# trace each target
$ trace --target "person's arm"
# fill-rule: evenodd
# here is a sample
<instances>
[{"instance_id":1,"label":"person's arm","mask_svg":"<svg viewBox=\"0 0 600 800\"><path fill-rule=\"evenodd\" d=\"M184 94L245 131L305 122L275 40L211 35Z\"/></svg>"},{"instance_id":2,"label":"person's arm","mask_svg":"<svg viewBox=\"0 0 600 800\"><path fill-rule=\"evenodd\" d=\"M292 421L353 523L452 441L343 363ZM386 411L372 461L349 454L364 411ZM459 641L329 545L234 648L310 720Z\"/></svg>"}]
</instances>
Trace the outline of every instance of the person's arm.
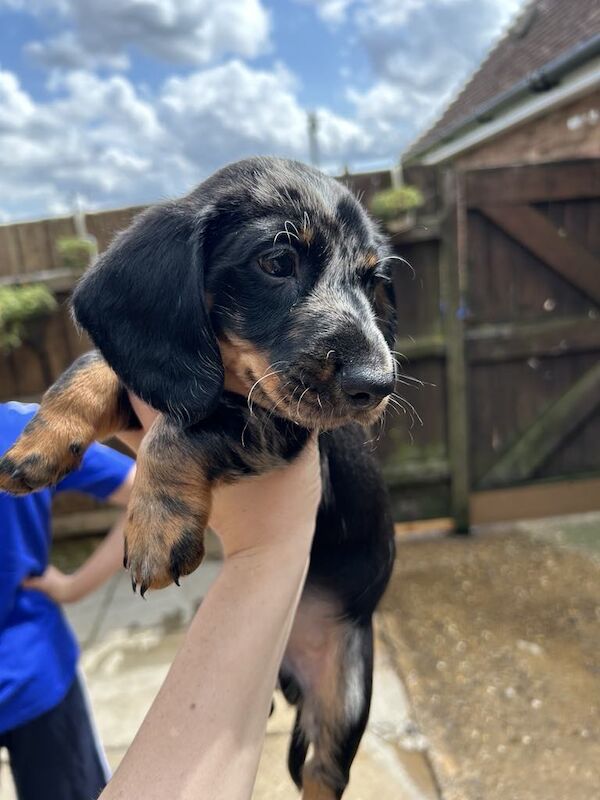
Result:
<instances>
[{"instance_id":1,"label":"person's arm","mask_svg":"<svg viewBox=\"0 0 600 800\"><path fill-rule=\"evenodd\" d=\"M51 564L42 575L26 579L23 583L24 588L39 590L58 603L69 603L78 601L100 587L123 567L125 514L118 519L102 542L78 570L71 574L66 574ZM136 468L132 466L125 479L107 499L111 504L123 507L127 506L134 478Z\"/></svg>"},{"instance_id":2,"label":"person's arm","mask_svg":"<svg viewBox=\"0 0 600 800\"><path fill-rule=\"evenodd\" d=\"M101 796L101 800L123 800L142 795L147 800L163 800L166 796L182 800L248 800L251 796L276 678L306 574L320 492L320 474L317 443L312 439L303 453L290 465L262 476L244 480L216 491L211 522L223 541L225 560L222 570L203 601L156 700L114 777Z\"/></svg>"}]
</instances>

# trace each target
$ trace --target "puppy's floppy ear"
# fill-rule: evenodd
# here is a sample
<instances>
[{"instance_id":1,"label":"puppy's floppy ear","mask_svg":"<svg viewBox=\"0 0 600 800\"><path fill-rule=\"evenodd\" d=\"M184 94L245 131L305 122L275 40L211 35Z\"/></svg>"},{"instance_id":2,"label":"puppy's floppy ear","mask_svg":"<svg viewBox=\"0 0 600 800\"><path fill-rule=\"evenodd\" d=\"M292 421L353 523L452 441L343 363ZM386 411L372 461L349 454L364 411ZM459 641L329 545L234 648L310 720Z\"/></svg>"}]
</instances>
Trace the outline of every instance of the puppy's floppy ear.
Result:
<instances>
[{"instance_id":1,"label":"puppy's floppy ear","mask_svg":"<svg viewBox=\"0 0 600 800\"><path fill-rule=\"evenodd\" d=\"M204 249L206 228L212 212L192 208L187 200L154 207L141 214L127 230L122 233L84 276L73 294L74 315L125 385L153 407L183 421L196 421L208 415L217 404L223 388L224 373L216 338L211 326L204 296Z\"/></svg>"}]
</instances>

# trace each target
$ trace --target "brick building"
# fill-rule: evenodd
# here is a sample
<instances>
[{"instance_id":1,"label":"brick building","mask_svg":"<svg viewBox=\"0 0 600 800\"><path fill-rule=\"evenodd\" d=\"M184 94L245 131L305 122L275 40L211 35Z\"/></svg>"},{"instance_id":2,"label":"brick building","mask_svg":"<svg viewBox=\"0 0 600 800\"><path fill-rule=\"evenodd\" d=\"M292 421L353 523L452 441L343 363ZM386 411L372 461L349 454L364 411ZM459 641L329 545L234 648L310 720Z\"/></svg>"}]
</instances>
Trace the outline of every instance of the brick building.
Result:
<instances>
[{"instance_id":1,"label":"brick building","mask_svg":"<svg viewBox=\"0 0 600 800\"><path fill-rule=\"evenodd\" d=\"M495 45L459 93L433 125L418 138L403 155L402 162L405 169L418 165L424 166L451 165L461 168L486 167L600 157L600 5L597 0L531 0L524 7L509 29Z\"/></svg>"}]
</instances>

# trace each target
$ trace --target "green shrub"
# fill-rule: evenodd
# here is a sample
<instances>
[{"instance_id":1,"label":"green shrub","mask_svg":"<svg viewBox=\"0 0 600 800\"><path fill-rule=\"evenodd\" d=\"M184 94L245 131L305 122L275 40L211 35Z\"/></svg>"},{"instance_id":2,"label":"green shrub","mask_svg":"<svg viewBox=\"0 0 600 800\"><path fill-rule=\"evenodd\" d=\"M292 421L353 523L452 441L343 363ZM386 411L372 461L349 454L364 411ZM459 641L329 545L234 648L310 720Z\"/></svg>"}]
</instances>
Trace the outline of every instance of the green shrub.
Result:
<instances>
[{"instance_id":1,"label":"green shrub","mask_svg":"<svg viewBox=\"0 0 600 800\"><path fill-rule=\"evenodd\" d=\"M49 290L43 284L34 284L26 286L0 286L0 349L6 351L18 348L25 337L28 321L52 313L57 307L57 301Z\"/></svg>"},{"instance_id":2,"label":"green shrub","mask_svg":"<svg viewBox=\"0 0 600 800\"><path fill-rule=\"evenodd\" d=\"M96 249L94 243L90 240L73 237L64 237L57 240L56 244L58 252L61 257L63 267L76 271L82 272L87 268L95 254Z\"/></svg>"},{"instance_id":3,"label":"green shrub","mask_svg":"<svg viewBox=\"0 0 600 800\"><path fill-rule=\"evenodd\" d=\"M384 221L390 221L396 219L405 212L419 207L423 205L424 199L420 190L415 186L404 185L399 187L387 189L376 193L372 198L370 204L370 210L375 216Z\"/></svg>"}]
</instances>

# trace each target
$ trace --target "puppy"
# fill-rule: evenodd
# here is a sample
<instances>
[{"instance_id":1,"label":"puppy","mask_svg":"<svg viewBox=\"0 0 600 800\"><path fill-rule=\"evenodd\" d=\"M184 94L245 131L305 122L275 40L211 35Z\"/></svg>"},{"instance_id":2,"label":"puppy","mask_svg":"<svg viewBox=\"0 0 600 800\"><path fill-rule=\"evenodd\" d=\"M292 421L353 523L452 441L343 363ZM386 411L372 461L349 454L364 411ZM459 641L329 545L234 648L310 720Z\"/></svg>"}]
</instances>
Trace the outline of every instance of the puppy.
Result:
<instances>
[{"instance_id":1,"label":"puppy","mask_svg":"<svg viewBox=\"0 0 600 800\"><path fill-rule=\"evenodd\" d=\"M290 461L302 450L312 430L318 430L323 487L307 583L280 672L281 690L298 709L289 755L289 771L306 798L341 798L368 715L373 667L372 615L388 581L394 557L393 529L388 498L378 468L364 446L365 428L380 419L396 381L391 349L395 333L394 303L385 240L353 195L338 182L298 162L258 157L224 167L183 199L149 208L120 235L84 276L73 296L74 315L98 349L81 357L45 394L39 412L0 463L0 488L19 495L55 483L77 466L91 441L139 425L127 398L128 388L161 413L142 443L127 521L125 563L142 594L149 588L161 588L196 569L204 556L203 532L210 514L211 492L216 484L263 472ZM225 389L225 384L243 387L246 397ZM313 758L305 765L309 744Z\"/></svg>"}]
</instances>

